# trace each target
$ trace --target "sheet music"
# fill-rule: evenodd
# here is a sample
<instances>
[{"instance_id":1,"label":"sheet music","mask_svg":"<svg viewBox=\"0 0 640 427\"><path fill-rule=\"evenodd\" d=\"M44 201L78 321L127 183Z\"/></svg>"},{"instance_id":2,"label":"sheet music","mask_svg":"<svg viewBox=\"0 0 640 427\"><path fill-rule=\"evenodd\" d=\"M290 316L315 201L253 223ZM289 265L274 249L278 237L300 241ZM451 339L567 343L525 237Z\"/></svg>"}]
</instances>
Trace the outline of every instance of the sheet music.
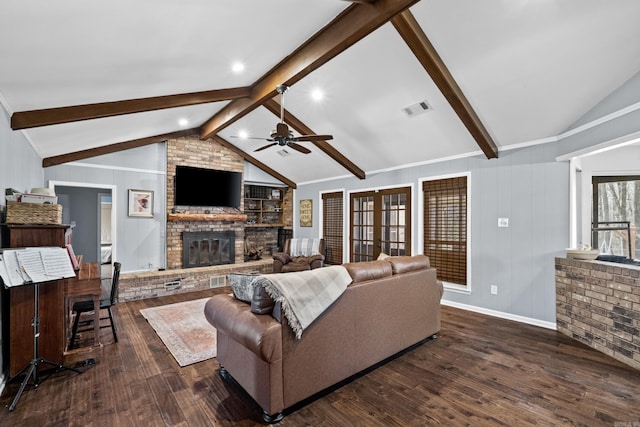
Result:
<instances>
[{"instance_id":1,"label":"sheet music","mask_svg":"<svg viewBox=\"0 0 640 427\"><path fill-rule=\"evenodd\" d=\"M5 251L1 256L3 267L0 271L4 274L2 277L6 287L16 286L21 285L26 282L30 282L31 280L26 273L23 272L20 266L17 256L16 251Z\"/></svg>"},{"instance_id":2,"label":"sheet music","mask_svg":"<svg viewBox=\"0 0 640 427\"><path fill-rule=\"evenodd\" d=\"M3 259L3 255L1 253L0 255L0 278L2 279L2 283L7 287L13 286L12 285L11 278L10 278Z\"/></svg>"},{"instance_id":3,"label":"sheet music","mask_svg":"<svg viewBox=\"0 0 640 427\"><path fill-rule=\"evenodd\" d=\"M45 274L51 277L64 278L75 277L75 273L70 259L69 254L66 248L42 248L41 251L42 259L44 266Z\"/></svg>"},{"instance_id":4,"label":"sheet music","mask_svg":"<svg viewBox=\"0 0 640 427\"><path fill-rule=\"evenodd\" d=\"M44 265L42 261L42 257L40 251L37 249L34 250L29 248L16 252L19 264L24 272L26 272L33 282L45 282L43 281L54 280L45 274Z\"/></svg>"},{"instance_id":5,"label":"sheet music","mask_svg":"<svg viewBox=\"0 0 640 427\"><path fill-rule=\"evenodd\" d=\"M0 272L3 281L7 287L20 285L33 282L36 283L43 282L65 278L76 277L66 248L52 247L45 247L43 248L29 248L18 250L6 250L1 254L0 261Z\"/></svg>"}]
</instances>

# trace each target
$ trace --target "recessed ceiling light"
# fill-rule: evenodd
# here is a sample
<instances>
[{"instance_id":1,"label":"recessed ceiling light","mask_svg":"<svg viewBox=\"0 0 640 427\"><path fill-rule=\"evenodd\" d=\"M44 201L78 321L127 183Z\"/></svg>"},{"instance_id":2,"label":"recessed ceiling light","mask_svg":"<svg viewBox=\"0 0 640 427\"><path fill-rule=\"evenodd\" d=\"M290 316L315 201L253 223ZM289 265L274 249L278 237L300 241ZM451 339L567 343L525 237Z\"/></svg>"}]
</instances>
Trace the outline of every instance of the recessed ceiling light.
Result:
<instances>
[{"instance_id":1,"label":"recessed ceiling light","mask_svg":"<svg viewBox=\"0 0 640 427\"><path fill-rule=\"evenodd\" d=\"M324 97L324 93L319 89L314 89L311 94L313 100L318 101L322 100Z\"/></svg>"},{"instance_id":2,"label":"recessed ceiling light","mask_svg":"<svg viewBox=\"0 0 640 427\"><path fill-rule=\"evenodd\" d=\"M180 118L178 122L181 127L186 127L189 123L189 121L185 118Z\"/></svg>"},{"instance_id":3,"label":"recessed ceiling light","mask_svg":"<svg viewBox=\"0 0 640 427\"><path fill-rule=\"evenodd\" d=\"M245 66L243 63L239 62L235 62L232 66L232 70L234 73L238 73L242 72L245 68Z\"/></svg>"},{"instance_id":4,"label":"recessed ceiling light","mask_svg":"<svg viewBox=\"0 0 640 427\"><path fill-rule=\"evenodd\" d=\"M242 139L247 139L249 135L247 131L245 130L240 130L238 133L238 137Z\"/></svg>"}]
</instances>

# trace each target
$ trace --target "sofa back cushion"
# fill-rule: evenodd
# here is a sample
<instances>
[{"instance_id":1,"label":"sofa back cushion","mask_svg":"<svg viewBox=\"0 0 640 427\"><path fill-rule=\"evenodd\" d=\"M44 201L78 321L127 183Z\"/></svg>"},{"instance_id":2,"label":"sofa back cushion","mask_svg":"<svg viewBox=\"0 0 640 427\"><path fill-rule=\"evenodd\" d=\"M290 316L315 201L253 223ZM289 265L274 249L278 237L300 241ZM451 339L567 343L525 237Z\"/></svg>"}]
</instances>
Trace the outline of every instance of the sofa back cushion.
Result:
<instances>
[{"instance_id":1,"label":"sofa back cushion","mask_svg":"<svg viewBox=\"0 0 640 427\"><path fill-rule=\"evenodd\" d=\"M392 268L393 274L401 274L407 272L424 269L430 268L430 264L429 257L425 255L415 255L413 256L393 256L385 259L385 263L386 262L390 263Z\"/></svg>"},{"instance_id":2,"label":"sofa back cushion","mask_svg":"<svg viewBox=\"0 0 640 427\"><path fill-rule=\"evenodd\" d=\"M385 260L375 260L377 261L372 261L352 263L348 263L344 264L354 283L377 279L393 275L392 274L392 267L390 263Z\"/></svg>"}]
</instances>

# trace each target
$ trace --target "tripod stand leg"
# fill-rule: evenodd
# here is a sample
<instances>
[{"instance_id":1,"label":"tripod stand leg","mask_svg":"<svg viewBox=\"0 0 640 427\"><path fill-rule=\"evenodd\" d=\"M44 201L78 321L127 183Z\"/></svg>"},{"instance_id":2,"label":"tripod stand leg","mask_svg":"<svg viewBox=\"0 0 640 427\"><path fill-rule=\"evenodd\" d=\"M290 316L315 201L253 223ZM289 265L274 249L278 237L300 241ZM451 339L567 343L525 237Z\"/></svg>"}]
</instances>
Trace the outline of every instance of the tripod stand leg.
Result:
<instances>
[{"instance_id":1,"label":"tripod stand leg","mask_svg":"<svg viewBox=\"0 0 640 427\"><path fill-rule=\"evenodd\" d=\"M10 406L8 407L9 411L13 411L25 388L31 377L34 376L34 381L37 381L37 360L34 359L30 364L29 370L28 370L27 374L21 384L19 389Z\"/></svg>"},{"instance_id":2,"label":"tripod stand leg","mask_svg":"<svg viewBox=\"0 0 640 427\"><path fill-rule=\"evenodd\" d=\"M75 372L79 374L83 372L80 370L44 359L45 358L34 358L25 369L28 369L27 373L20 386L19 389L10 406L8 407L9 411L13 411L15 408L26 386L31 378L33 377L33 387L38 387L39 383L38 374L38 366L43 363L53 366L58 371L63 369Z\"/></svg>"},{"instance_id":3,"label":"tripod stand leg","mask_svg":"<svg viewBox=\"0 0 640 427\"><path fill-rule=\"evenodd\" d=\"M83 372L79 370L78 369L61 364L47 360L43 358L39 358L37 363L45 363L52 366L56 367L57 370L67 370L75 372L79 374Z\"/></svg>"}]
</instances>

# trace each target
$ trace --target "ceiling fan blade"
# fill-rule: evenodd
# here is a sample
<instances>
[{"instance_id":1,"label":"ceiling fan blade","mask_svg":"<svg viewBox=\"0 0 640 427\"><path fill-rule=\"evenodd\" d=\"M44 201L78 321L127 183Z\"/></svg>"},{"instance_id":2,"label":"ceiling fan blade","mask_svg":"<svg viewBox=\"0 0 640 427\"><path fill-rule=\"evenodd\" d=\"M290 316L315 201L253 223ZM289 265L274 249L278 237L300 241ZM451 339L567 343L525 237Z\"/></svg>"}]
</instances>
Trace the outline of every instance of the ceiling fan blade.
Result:
<instances>
[{"instance_id":1,"label":"ceiling fan blade","mask_svg":"<svg viewBox=\"0 0 640 427\"><path fill-rule=\"evenodd\" d=\"M296 137L292 138L293 141L323 141L332 140L334 136L330 135L303 135Z\"/></svg>"},{"instance_id":2,"label":"ceiling fan blade","mask_svg":"<svg viewBox=\"0 0 640 427\"><path fill-rule=\"evenodd\" d=\"M244 137L232 135L229 136L232 138L242 139L251 140L256 140L271 141L269 142L275 141L271 138L267 138L251 137Z\"/></svg>"},{"instance_id":3,"label":"ceiling fan blade","mask_svg":"<svg viewBox=\"0 0 640 427\"><path fill-rule=\"evenodd\" d=\"M278 145L278 143L276 142L272 142L274 143L268 144L259 148L253 151L256 152L261 151L265 149L269 148L273 146Z\"/></svg>"},{"instance_id":4,"label":"ceiling fan blade","mask_svg":"<svg viewBox=\"0 0 640 427\"><path fill-rule=\"evenodd\" d=\"M298 151L304 154L308 154L312 152L311 151L305 147L294 142L288 142L287 145L293 149Z\"/></svg>"}]
</instances>

